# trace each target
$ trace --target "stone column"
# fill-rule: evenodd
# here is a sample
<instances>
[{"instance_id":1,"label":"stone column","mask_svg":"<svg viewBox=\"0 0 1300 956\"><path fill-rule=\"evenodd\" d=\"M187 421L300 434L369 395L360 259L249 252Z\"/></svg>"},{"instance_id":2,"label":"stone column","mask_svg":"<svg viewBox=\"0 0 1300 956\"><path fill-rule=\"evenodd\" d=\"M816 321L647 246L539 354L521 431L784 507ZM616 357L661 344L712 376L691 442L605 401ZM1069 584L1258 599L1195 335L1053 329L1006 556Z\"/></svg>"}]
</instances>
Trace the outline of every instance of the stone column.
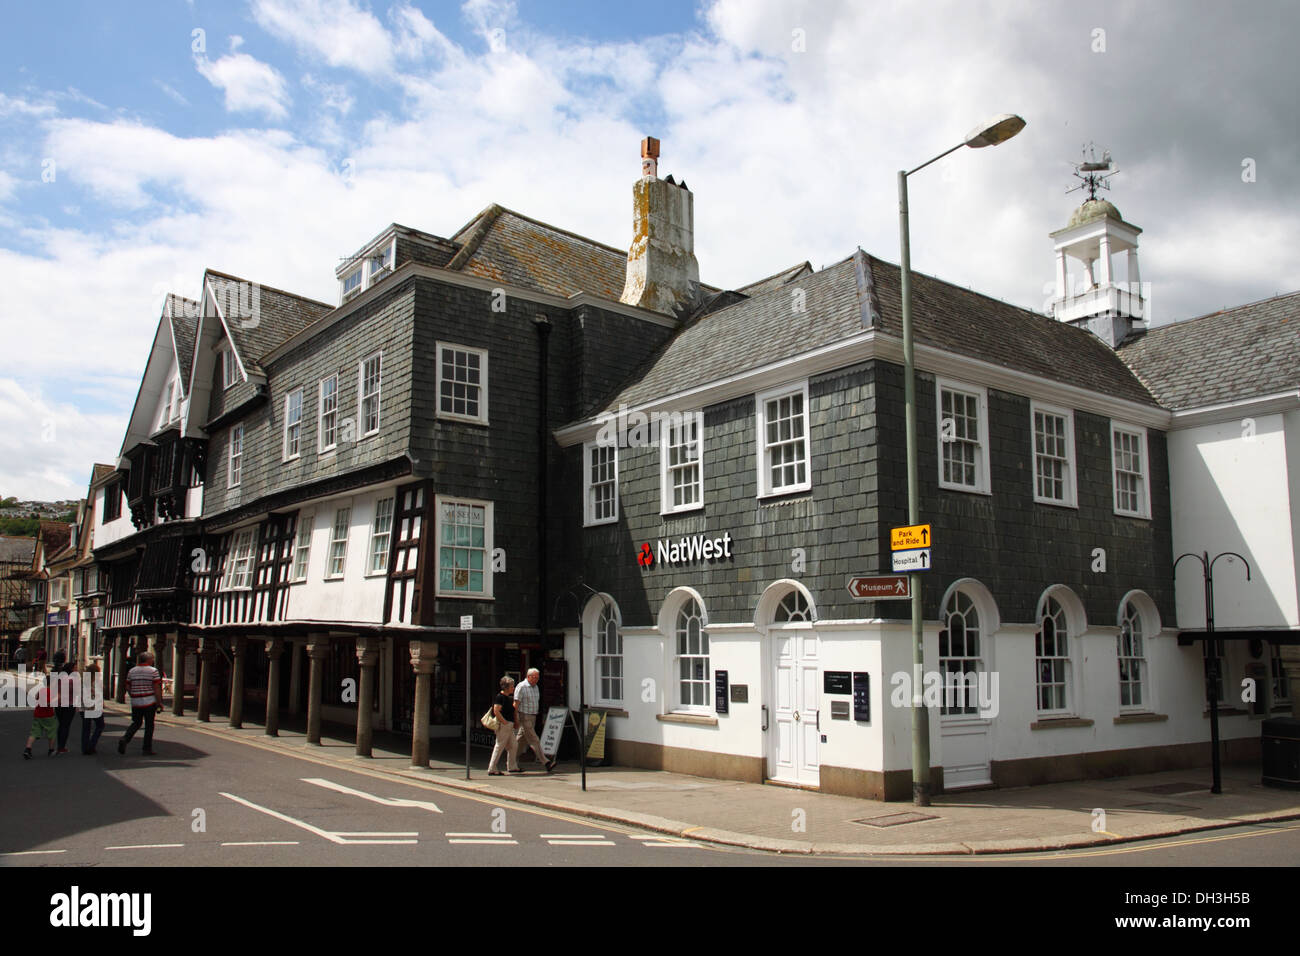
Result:
<instances>
[{"instance_id":1,"label":"stone column","mask_svg":"<svg viewBox=\"0 0 1300 956\"><path fill-rule=\"evenodd\" d=\"M380 656L381 638L375 637L357 637L356 642L356 653L360 668L360 677L356 739L356 755L367 757L372 757L373 729L373 709L375 690L376 666Z\"/></svg>"},{"instance_id":2,"label":"stone column","mask_svg":"<svg viewBox=\"0 0 1300 956\"><path fill-rule=\"evenodd\" d=\"M231 640L232 664L230 694L229 725L234 728L241 728L245 691L245 657L247 645L247 638L243 636L235 636Z\"/></svg>"},{"instance_id":3,"label":"stone column","mask_svg":"<svg viewBox=\"0 0 1300 956\"><path fill-rule=\"evenodd\" d=\"M280 637L266 640L266 652L268 660L268 682L266 703L265 734L269 736L278 736L279 714L281 659L284 648L284 641Z\"/></svg>"},{"instance_id":4,"label":"stone column","mask_svg":"<svg viewBox=\"0 0 1300 956\"><path fill-rule=\"evenodd\" d=\"M197 720L204 722L209 722L211 718L211 704L210 700L212 685L212 672L215 660L218 654L215 637L204 637L199 639L200 672L198 690L197 713Z\"/></svg>"},{"instance_id":5,"label":"stone column","mask_svg":"<svg viewBox=\"0 0 1300 956\"><path fill-rule=\"evenodd\" d=\"M307 739L308 744L320 745L321 734L323 685L323 666L329 651L329 640L327 635L311 635L306 645L306 651L309 661L309 681Z\"/></svg>"},{"instance_id":6,"label":"stone column","mask_svg":"<svg viewBox=\"0 0 1300 956\"><path fill-rule=\"evenodd\" d=\"M296 716L301 712L301 677L302 643L298 641L291 641L289 646L291 658L291 668L288 710L290 714Z\"/></svg>"},{"instance_id":7,"label":"stone column","mask_svg":"<svg viewBox=\"0 0 1300 956\"><path fill-rule=\"evenodd\" d=\"M172 664L173 692L172 713L176 716L184 716L184 705L185 683L184 679L188 639L178 633L173 641L172 650Z\"/></svg>"},{"instance_id":8,"label":"stone column","mask_svg":"<svg viewBox=\"0 0 1300 956\"><path fill-rule=\"evenodd\" d=\"M429 718L431 698L431 676L437 659L438 647L437 642L412 640L410 644L410 660L416 679L412 734L412 767L428 768L429 763Z\"/></svg>"}]
</instances>

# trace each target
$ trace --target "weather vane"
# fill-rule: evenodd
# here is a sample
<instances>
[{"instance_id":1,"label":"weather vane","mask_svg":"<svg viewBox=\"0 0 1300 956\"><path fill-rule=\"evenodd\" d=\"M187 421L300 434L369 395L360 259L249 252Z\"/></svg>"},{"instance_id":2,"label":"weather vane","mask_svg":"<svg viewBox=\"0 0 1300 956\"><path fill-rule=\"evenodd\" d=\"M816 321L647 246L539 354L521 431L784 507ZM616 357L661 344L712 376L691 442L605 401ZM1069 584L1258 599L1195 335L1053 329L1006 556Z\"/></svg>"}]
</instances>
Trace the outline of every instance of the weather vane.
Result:
<instances>
[{"instance_id":1,"label":"weather vane","mask_svg":"<svg viewBox=\"0 0 1300 956\"><path fill-rule=\"evenodd\" d=\"M1113 165L1109 150L1104 151L1101 160L1096 159L1095 144L1089 143L1082 148L1083 162L1071 163L1075 169L1073 174L1081 183L1066 190L1066 194L1081 189L1088 189L1089 200L1096 200L1098 188L1110 190L1109 178L1119 172Z\"/></svg>"}]
</instances>

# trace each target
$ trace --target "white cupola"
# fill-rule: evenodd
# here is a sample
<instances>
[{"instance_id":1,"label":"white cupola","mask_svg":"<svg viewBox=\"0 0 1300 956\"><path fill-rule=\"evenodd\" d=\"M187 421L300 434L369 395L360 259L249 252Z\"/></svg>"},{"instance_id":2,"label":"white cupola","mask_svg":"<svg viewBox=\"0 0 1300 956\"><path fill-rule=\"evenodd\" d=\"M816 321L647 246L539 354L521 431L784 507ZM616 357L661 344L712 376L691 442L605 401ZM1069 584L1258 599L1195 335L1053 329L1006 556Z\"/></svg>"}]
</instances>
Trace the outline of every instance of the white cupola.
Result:
<instances>
[{"instance_id":1,"label":"white cupola","mask_svg":"<svg viewBox=\"0 0 1300 956\"><path fill-rule=\"evenodd\" d=\"M1100 162L1081 166L1088 176L1084 178L1089 187L1090 197L1074 211L1066 227L1050 234L1055 244L1056 272L1055 295L1049 308L1050 314L1060 321L1088 329L1114 348L1135 328L1143 326L1147 317L1148 303L1140 281L1137 253L1139 227L1125 221L1113 203L1095 198L1096 187L1104 184L1091 167L1101 167ZM1117 275L1115 257L1125 253L1124 276ZM1108 153L1104 167L1110 166Z\"/></svg>"}]
</instances>

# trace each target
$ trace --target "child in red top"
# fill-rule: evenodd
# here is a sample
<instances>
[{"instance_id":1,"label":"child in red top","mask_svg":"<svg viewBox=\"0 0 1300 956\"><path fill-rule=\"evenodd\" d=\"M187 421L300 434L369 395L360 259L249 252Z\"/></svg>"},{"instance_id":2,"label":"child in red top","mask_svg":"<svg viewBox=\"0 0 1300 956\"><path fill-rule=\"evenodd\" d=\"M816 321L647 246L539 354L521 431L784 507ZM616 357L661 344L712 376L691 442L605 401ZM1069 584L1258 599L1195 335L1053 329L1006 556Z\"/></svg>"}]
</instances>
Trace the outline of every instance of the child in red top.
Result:
<instances>
[{"instance_id":1,"label":"child in red top","mask_svg":"<svg viewBox=\"0 0 1300 956\"><path fill-rule=\"evenodd\" d=\"M54 755L56 751L57 722L54 709L50 701L50 690L47 677L46 683L37 689L35 696L35 705L32 725L23 755L25 759L32 759L32 746L37 738L48 737L49 745L48 755Z\"/></svg>"}]
</instances>

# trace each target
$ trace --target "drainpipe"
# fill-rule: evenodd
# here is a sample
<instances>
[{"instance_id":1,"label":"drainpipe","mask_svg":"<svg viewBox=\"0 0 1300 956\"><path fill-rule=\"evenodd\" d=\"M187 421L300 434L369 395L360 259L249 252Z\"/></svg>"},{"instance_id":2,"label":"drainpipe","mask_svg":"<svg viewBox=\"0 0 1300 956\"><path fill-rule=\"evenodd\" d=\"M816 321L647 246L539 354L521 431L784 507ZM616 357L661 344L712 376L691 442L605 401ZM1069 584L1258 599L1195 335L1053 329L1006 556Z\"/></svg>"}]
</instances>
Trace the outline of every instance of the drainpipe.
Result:
<instances>
[{"instance_id":1,"label":"drainpipe","mask_svg":"<svg viewBox=\"0 0 1300 956\"><path fill-rule=\"evenodd\" d=\"M548 496L547 489L549 438L548 425L548 396L549 338L552 328L548 318L544 315L538 315L534 320L539 337L538 401L537 502L537 535L538 589L537 617L539 633L543 654L547 651L547 626L549 554L547 544Z\"/></svg>"}]
</instances>

